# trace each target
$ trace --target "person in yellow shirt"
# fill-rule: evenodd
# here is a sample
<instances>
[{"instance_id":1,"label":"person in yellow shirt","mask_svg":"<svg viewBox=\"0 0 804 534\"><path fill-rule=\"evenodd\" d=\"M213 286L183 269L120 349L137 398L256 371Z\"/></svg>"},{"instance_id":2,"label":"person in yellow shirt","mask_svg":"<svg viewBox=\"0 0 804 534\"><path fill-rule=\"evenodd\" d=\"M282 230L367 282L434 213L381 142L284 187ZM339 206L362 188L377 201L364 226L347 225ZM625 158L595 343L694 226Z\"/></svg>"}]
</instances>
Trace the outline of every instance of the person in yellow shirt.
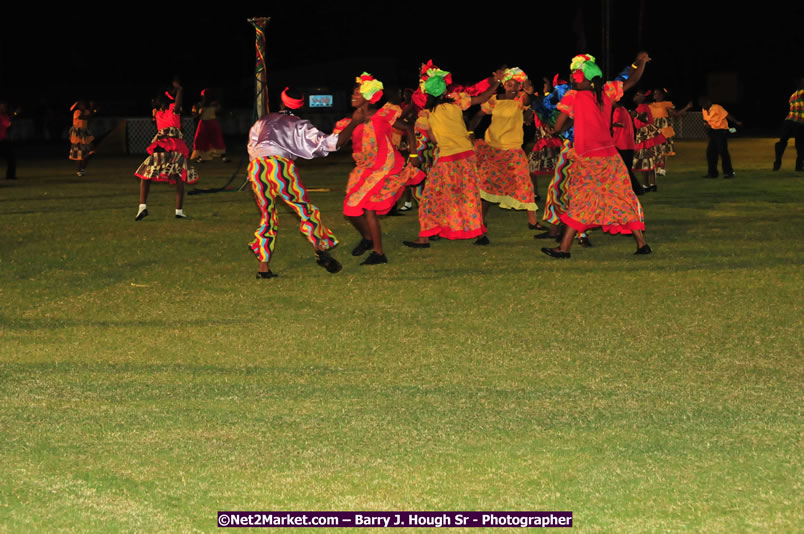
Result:
<instances>
[{"instance_id":1,"label":"person in yellow shirt","mask_svg":"<svg viewBox=\"0 0 804 534\"><path fill-rule=\"evenodd\" d=\"M708 165L708 171L707 178L718 178L718 157L722 160L724 178L734 178L735 174L732 165L728 147L729 120L741 127L743 123L730 114L721 105L713 104L709 96L703 96L698 99L702 109L703 118L706 124L709 141L706 152Z\"/></svg>"}]
</instances>

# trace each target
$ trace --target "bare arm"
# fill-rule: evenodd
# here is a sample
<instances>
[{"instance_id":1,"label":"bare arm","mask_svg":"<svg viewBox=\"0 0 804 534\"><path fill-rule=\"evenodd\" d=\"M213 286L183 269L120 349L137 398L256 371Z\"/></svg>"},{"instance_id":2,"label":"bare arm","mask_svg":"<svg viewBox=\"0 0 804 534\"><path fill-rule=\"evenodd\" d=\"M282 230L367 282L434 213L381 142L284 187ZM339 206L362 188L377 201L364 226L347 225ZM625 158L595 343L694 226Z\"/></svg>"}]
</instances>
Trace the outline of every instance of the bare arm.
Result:
<instances>
[{"instance_id":1,"label":"bare arm","mask_svg":"<svg viewBox=\"0 0 804 534\"><path fill-rule=\"evenodd\" d=\"M393 125L394 128L405 131L408 143L411 153L415 154L416 140L415 138L414 127L408 123L402 120L397 120ZM416 161L416 165L418 166L418 158L412 158Z\"/></svg>"},{"instance_id":2,"label":"bare arm","mask_svg":"<svg viewBox=\"0 0 804 534\"><path fill-rule=\"evenodd\" d=\"M551 131L551 135L558 135L562 133L570 127L572 123L572 119L565 112L561 112L557 120L555 125Z\"/></svg>"},{"instance_id":3,"label":"bare arm","mask_svg":"<svg viewBox=\"0 0 804 534\"><path fill-rule=\"evenodd\" d=\"M623 81L623 91L625 92L636 86L644 73L645 66L651 59L648 54L649 53L643 51L638 54L632 67L632 70L627 81ZM633 65L636 65L636 69L633 69Z\"/></svg>"},{"instance_id":4,"label":"bare arm","mask_svg":"<svg viewBox=\"0 0 804 534\"><path fill-rule=\"evenodd\" d=\"M350 122L338 135L336 146L339 149L349 141L355 128L364 122L368 119L367 109L364 107L360 107L355 109Z\"/></svg>"},{"instance_id":5,"label":"bare arm","mask_svg":"<svg viewBox=\"0 0 804 534\"><path fill-rule=\"evenodd\" d=\"M729 113L727 116L727 120L734 123L739 126L744 126L742 125L744 124L731 114Z\"/></svg>"},{"instance_id":6,"label":"bare arm","mask_svg":"<svg viewBox=\"0 0 804 534\"><path fill-rule=\"evenodd\" d=\"M500 84L500 81L504 75L504 69L497 69L489 79L489 88L485 92L471 98L471 104L472 106L480 104L488 100L491 96L495 94Z\"/></svg>"},{"instance_id":7,"label":"bare arm","mask_svg":"<svg viewBox=\"0 0 804 534\"><path fill-rule=\"evenodd\" d=\"M173 86L176 90L176 94L174 102L174 114L181 114L182 108L183 88L177 80L173 82Z\"/></svg>"}]
</instances>

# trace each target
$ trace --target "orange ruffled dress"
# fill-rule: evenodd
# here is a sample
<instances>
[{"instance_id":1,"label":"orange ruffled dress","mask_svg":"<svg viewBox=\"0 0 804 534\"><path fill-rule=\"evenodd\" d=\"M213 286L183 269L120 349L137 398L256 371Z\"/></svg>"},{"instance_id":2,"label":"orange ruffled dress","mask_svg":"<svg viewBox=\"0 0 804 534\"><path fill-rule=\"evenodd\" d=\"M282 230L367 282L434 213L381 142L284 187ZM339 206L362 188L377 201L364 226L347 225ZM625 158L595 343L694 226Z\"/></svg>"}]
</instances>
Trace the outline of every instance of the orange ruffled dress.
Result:
<instances>
[{"instance_id":1,"label":"orange ruffled dress","mask_svg":"<svg viewBox=\"0 0 804 534\"><path fill-rule=\"evenodd\" d=\"M426 175L410 163L406 165L404 159L394 145L392 139L392 126L402 113L401 107L386 103L369 120L355 128L352 135L353 156L356 166L349 176L343 210L346 216L361 216L365 210L374 211L380 215L387 214L400 198L406 186L419 184ZM333 133L339 133L348 125L351 119L347 118L338 122Z\"/></svg>"}]
</instances>

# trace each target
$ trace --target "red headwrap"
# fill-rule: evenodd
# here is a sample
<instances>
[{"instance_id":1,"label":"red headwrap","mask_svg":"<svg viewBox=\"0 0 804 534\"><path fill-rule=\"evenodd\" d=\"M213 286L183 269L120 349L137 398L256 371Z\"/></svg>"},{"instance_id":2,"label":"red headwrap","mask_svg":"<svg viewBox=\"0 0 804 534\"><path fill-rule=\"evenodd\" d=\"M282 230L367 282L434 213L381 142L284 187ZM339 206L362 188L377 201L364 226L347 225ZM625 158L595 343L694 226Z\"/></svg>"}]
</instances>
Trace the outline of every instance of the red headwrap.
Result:
<instances>
[{"instance_id":1,"label":"red headwrap","mask_svg":"<svg viewBox=\"0 0 804 534\"><path fill-rule=\"evenodd\" d=\"M281 92L281 99L283 103L287 108L292 109L298 109L304 106L304 99L294 99L288 95L287 96L288 86Z\"/></svg>"},{"instance_id":2,"label":"red headwrap","mask_svg":"<svg viewBox=\"0 0 804 534\"><path fill-rule=\"evenodd\" d=\"M174 100L174 98L170 93L169 91L165 91L165 95L172 101Z\"/></svg>"},{"instance_id":3,"label":"red headwrap","mask_svg":"<svg viewBox=\"0 0 804 534\"><path fill-rule=\"evenodd\" d=\"M561 79L557 73L553 78L552 83L553 87L555 87L559 85L566 85L567 83L566 81Z\"/></svg>"}]
</instances>

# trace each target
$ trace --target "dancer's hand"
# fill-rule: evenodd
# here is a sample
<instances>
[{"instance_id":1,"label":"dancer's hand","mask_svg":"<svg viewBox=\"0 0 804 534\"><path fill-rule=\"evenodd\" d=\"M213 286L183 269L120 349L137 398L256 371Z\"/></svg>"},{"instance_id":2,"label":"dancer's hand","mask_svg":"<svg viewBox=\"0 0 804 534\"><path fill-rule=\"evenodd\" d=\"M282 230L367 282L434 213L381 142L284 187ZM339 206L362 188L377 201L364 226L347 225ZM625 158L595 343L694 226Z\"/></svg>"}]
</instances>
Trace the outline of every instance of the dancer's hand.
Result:
<instances>
[{"instance_id":1,"label":"dancer's hand","mask_svg":"<svg viewBox=\"0 0 804 534\"><path fill-rule=\"evenodd\" d=\"M533 82L529 79L527 79L523 82L522 87L524 92L530 95L533 95L534 91Z\"/></svg>"},{"instance_id":2,"label":"dancer's hand","mask_svg":"<svg viewBox=\"0 0 804 534\"><path fill-rule=\"evenodd\" d=\"M182 87L179 80L175 79L177 80L173 80L172 85L173 88L177 89L177 90L182 88Z\"/></svg>"},{"instance_id":3,"label":"dancer's hand","mask_svg":"<svg viewBox=\"0 0 804 534\"><path fill-rule=\"evenodd\" d=\"M501 82L505 75L505 69L503 68L499 68L501 69L498 69L492 73L492 77L497 83Z\"/></svg>"},{"instance_id":4,"label":"dancer's hand","mask_svg":"<svg viewBox=\"0 0 804 534\"><path fill-rule=\"evenodd\" d=\"M645 63L645 64L651 61L651 59L649 55L646 51L642 51L637 54L636 61L636 63Z\"/></svg>"}]
</instances>

